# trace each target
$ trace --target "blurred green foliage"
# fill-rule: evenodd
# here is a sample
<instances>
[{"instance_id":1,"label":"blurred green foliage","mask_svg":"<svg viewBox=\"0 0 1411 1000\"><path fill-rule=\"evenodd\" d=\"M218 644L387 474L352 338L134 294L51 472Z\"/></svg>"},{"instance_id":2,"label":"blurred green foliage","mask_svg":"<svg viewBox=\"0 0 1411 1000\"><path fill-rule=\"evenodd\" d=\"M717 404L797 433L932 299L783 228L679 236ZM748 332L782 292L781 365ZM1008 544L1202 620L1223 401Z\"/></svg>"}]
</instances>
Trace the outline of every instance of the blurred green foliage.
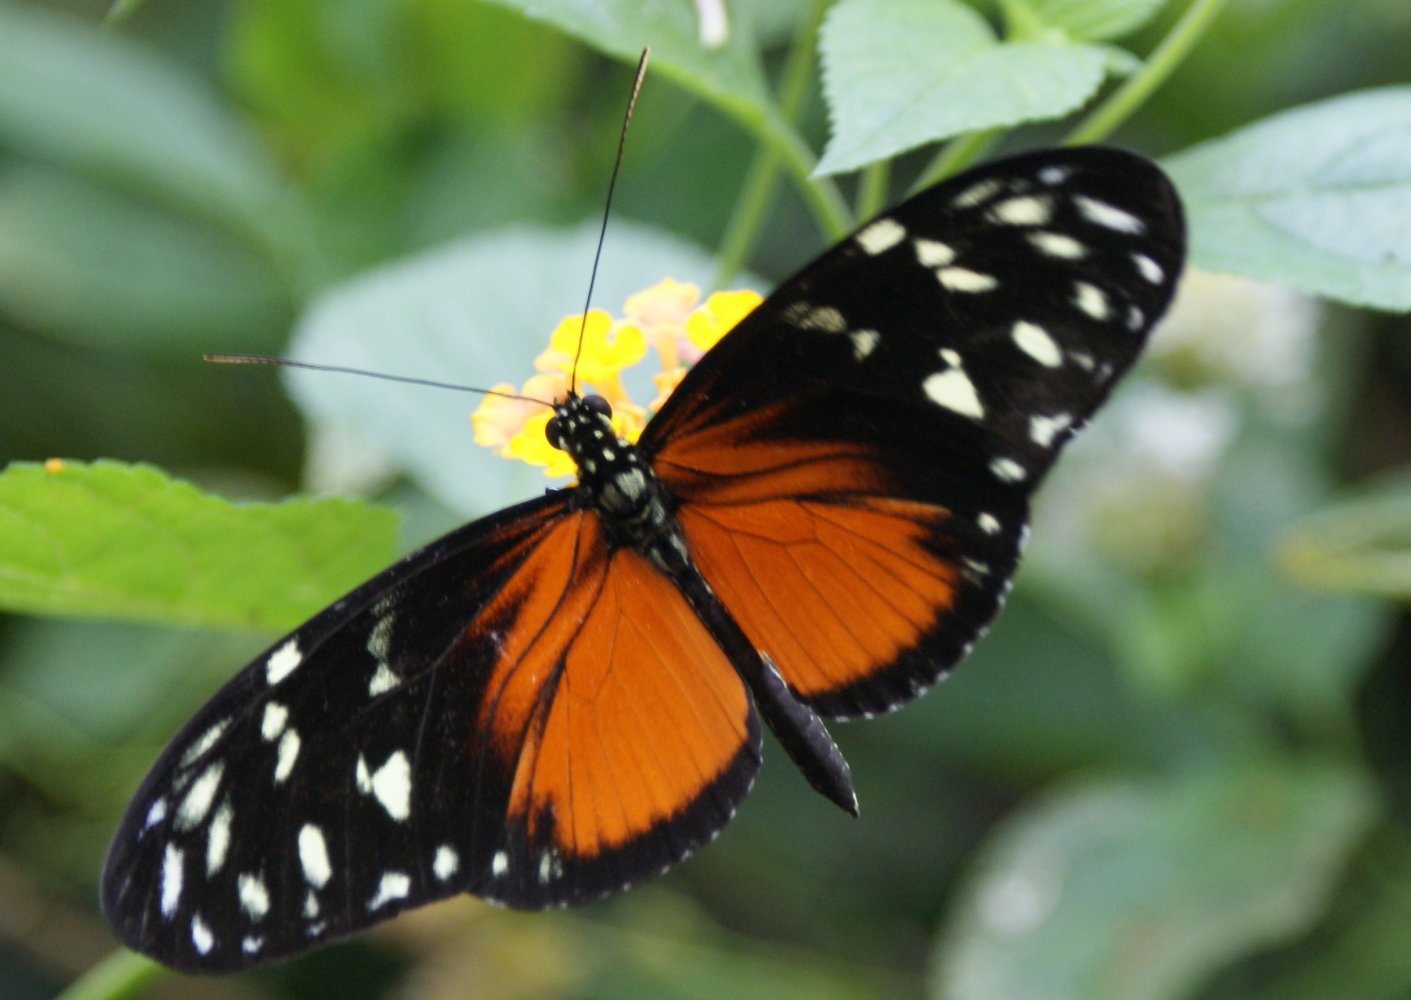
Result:
<instances>
[{"instance_id":1,"label":"blurred green foliage","mask_svg":"<svg viewBox=\"0 0 1411 1000\"><path fill-rule=\"evenodd\" d=\"M1119 140L1168 159L1192 209L1195 265L1287 283L1293 291L1193 273L1142 370L1064 462L1037 504L1034 542L1010 607L956 677L902 713L838 731L863 802L859 822L836 815L771 753L760 784L721 842L661 880L574 913L508 914L462 899L410 915L362 940L222 984L155 977L154 995L510 997L1383 998L1411 995L1411 674L1411 568L1411 333L1405 318L1316 303L1298 291L1394 310L1411 308L1411 108L1405 59L1411 12L1404 0L1163 3L1147 0L914 0L740 0L727 6L728 37L707 48L690 0L239 0L122 2L0 0L0 459L149 462L226 499L269 501L303 489L371 492L403 513L402 549L542 485L471 445L463 397L201 364L201 352L297 350L320 360L479 383L522 379L558 317L580 306L632 58L649 41L655 57L630 136L597 301L609 308L669 273L709 285L723 242L768 284L816 254L863 210L999 144L1019 148L1063 137L1054 116L1118 93ZM102 852L124 802L171 732L269 636L196 630L194 623L285 623L386 558L386 515L341 502L300 554L273 530L327 506L231 506L140 466L70 464L60 476L17 463L0 485L0 663L0 995L45 997L113 948L94 901ZM152 604L180 563L178 543L234 569L233 591L200 574L201 608ZM1080 72L1042 107L1005 100L1005 85L1036 71L1032 49ZM1184 38L1199 43L1146 103L1119 99L1147 56ZM971 44L873 69L885 49L941 23L968 25ZM890 102L960 80L985 99L923 106L898 126ZM112 997L147 973L119 958L86 994ZM155 509L169 546L130 534ZM785 111L768 96L782 78L805 84ZM860 175L809 179L819 161Z\"/></svg>"}]
</instances>

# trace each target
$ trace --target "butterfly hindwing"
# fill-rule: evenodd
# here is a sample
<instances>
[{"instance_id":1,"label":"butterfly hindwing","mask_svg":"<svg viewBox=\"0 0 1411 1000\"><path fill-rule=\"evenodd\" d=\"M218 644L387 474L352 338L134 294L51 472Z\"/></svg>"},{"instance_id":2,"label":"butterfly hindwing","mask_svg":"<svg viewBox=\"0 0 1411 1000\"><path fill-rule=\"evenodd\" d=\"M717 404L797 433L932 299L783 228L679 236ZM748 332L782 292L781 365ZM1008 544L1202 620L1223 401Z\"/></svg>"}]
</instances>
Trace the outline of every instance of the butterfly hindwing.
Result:
<instances>
[{"instance_id":1,"label":"butterfly hindwing","mask_svg":"<svg viewBox=\"0 0 1411 1000\"><path fill-rule=\"evenodd\" d=\"M678 596L629 549L609 554L593 516L571 509L571 492L560 492L462 528L385 571L277 643L217 694L173 741L138 791L114 839L103 878L103 908L124 943L177 968L215 972L286 956L437 898L468 891L511 906L538 907L590 899L673 865L718 832L748 789L758 765L760 732L743 685Z\"/></svg>"},{"instance_id":2,"label":"butterfly hindwing","mask_svg":"<svg viewBox=\"0 0 1411 1000\"><path fill-rule=\"evenodd\" d=\"M654 468L680 503L678 515L700 570L756 645L769 650L793 691L826 716L851 716L885 711L920 693L961 657L997 611L1019 558L1031 494L1073 432L1085 422L1140 353L1152 323L1166 310L1182 266L1185 234L1178 200L1166 177L1146 159L1114 150L1088 148L1032 154L992 164L933 187L869 224L786 282L693 367L642 437Z\"/></svg>"}]
</instances>

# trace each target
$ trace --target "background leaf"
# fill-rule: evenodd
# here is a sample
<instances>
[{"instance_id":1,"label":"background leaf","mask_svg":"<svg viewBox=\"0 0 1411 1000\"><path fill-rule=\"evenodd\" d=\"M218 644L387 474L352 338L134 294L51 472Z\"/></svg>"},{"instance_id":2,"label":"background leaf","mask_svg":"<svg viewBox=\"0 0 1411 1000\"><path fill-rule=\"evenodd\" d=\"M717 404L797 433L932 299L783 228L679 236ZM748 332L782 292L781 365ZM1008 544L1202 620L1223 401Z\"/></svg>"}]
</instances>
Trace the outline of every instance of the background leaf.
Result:
<instances>
[{"instance_id":1,"label":"background leaf","mask_svg":"<svg viewBox=\"0 0 1411 1000\"><path fill-rule=\"evenodd\" d=\"M289 312L286 290L267 260L213 228L64 173L19 167L0 173L0 303L14 316L53 336L94 346L169 352L195 359L199 344L229 343L239 337L247 350L275 349Z\"/></svg>"},{"instance_id":2,"label":"background leaf","mask_svg":"<svg viewBox=\"0 0 1411 1000\"><path fill-rule=\"evenodd\" d=\"M826 175L852 169L961 133L1059 117L1079 107L1101 84L1108 55L1099 48L1054 42L1000 43L984 20L971 9L952 0L843 0L831 8L822 32L821 48L832 135L815 172Z\"/></svg>"},{"instance_id":3,"label":"background leaf","mask_svg":"<svg viewBox=\"0 0 1411 1000\"><path fill-rule=\"evenodd\" d=\"M1375 796L1356 772L1336 767L1249 762L1176 778L1100 782L1072 787L1013 817L990 845L952 915L952 932L945 941L932 995L940 1000L1041 1000L1170 1000L1187 995L1220 966L1250 948L1285 939L1311 924L1342 866L1375 815Z\"/></svg>"},{"instance_id":4,"label":"background leaf","mask_svg":"<svg viewBox=\"0 0 1411 1000\"><path fill-rule=\"evenodd\" d=\"M1185 200L1191 231L1191 261L1201 267L1279 282L1352 304L1395 310L1411 309L1411 172L1411 87L1388 87L1339 97L1282 113L1164 160Z\"/></svg>"},{"instance_id":5,"label":"background leaf","mask_svg":"<svg viewBox=\"0 0 1411 1000\"><path fill-rule=\"evenodd\" d=\"M1033 19L1045 27L1058 30L1070 39L1086 41L1103 41L1121 37L1139 29L1150 21L1166 4L1167 0L1006 0L1004 7L1024 7Z\"/></svg>"},{"instance_id":6,"label":"background leaf","mask_svg":"<svg viewBox=\"0 0 1411 1000\"><path fill-rule=\"evenodd\" d=\"M532 363L560 318L580 308L598 234L597 222L568 231L518 227L487 233L418 256L347 282L322 297L298 325L291 348L297 358L489 387L500 380L520 384L533 373ZM478 514L541 490L549 482L536 469L503 459L493 450L473 443L468 417L478 403L477 397L294 370L285 374L293 397L315 425L333 423L348 429L456 512ZM619 311L627 296L668 276L707 287L713 266L710 256L671 236L618 217L609 228L594 299L602 308Z\"/></svg>"},{"instance_id":7,"label":"background leaf","mask_svg":"<svg viewBox=\"0 0 1411 1000\"><path fill-rule=\"evenodd\" d=\"M1290 527L1282 540L1279 558L1284 569L1303 586L1382 596L1411 603L1411 476L1401 474L1368 486Z\"/></svg>"},{"instance_id":8,"label":"background leaf","mask_svg":"<svg viewBox=\"0 0 1411 1000\"><path fill-rule=\"evenodd\" d=\"M0 0L0 142L96 177L114 180L144 195L234 229L264 246L284 244L290 217L285 187L258 145L234 115L187 70L117 33L94 33L69 18Z\"/></svg>"},{"instance_id":9,"label":"background leaf","mask_svg":"<svg viewBox=\"0 0 1411 1000\"><path fill-rule=\"evenodd\" d=\"M634 63L644 46L652 47L652 72L664 75L737 116L752 120L772 116L767 99L767 87L750 31L751 22L747 16L731 17L727 44L714 50L701 45L696 8L690 0L665 0L647 5L629 0L597 0L591 4L573 0L489 0L553 25L600 51Z\"/></svg>"},{"instance_id":10,"label":"background leaf","mask_svg":"<svg viewBox=\"0 0 1411 1000\"><path fill-rule=\"evenodd\" d=\"M0 475L0 603L13 610L279 631L298 622L390 561L395 522L392 512L341 499L235 504L202 492L153 468L103 461L90 464L63 462L57 467L15 462Z\"/></svg>"}]
</instances>

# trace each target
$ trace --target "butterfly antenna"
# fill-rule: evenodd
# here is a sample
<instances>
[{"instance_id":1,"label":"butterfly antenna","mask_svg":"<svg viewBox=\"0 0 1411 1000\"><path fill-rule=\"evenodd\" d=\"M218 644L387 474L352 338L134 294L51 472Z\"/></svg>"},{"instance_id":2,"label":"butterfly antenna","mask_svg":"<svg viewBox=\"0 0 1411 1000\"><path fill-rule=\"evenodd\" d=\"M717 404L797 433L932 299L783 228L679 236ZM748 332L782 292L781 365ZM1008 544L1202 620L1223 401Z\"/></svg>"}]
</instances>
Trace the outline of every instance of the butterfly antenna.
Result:
<instances>
[{"instance_id":1,"label":"butterfly antenna","mask_svg":"<svg viewBox=\"0 0 1411 1000\"><path fill-rule=\"evenodd\" d=\"M576 396L576 370L582 352L586 329L588 311L590 307L614 192L623 156L626 138L632 115L648 64L650 50L647 46L641 53L623 119L616 151L615 161L611 172L601 225L593 260L578 341L578 345L571 370L570 393Z\"/></svg>"},{"instance_id":2,"label":"butterfly antenna","mask_svg":"<svg viewBox=\"0 0 1411 1000\"><path fill-rule=\"evenodd\" d=\"M348 367L318 364L262 355L207 353L202 358L208 362L224 364L264 365L357 375L399 383L418 385L536 403L552 407L552 403L531 397L494 390L405 376L401 376Z\"/></svg>"}]
</instances>

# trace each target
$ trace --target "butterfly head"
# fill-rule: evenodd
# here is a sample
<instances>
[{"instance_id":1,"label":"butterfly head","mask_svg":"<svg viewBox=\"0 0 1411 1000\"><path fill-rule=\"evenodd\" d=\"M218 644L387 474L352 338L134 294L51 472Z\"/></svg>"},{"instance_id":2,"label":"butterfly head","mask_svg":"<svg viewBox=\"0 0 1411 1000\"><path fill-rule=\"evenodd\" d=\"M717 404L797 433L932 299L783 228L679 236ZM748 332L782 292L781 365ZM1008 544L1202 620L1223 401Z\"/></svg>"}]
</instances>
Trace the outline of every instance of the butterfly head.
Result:
<instances>
[{"instance_id":1,"label":"butterfly head","mask_svg":"<svg viewBox=\"0 0 1411 1000\"><path fill-rule=\"evenodd\" d=\"M554 415L545 426L545 436L551 446L569 454L580 467L590 455L612 445L617 438L612 426L612 406L604 397L594 394L581 397L575 394L571 394L554 405Z\"/></svg>"},{"instance_id":2,"label":"butterfly head","mask_svg":"<svg viewBox=\"0 0 1411 1000\"><path fill-rule=\"evenodd\" d=\"M639 449L613 430L611 405L601 395L578 396L571 394L555 405L555 413L544 429L550 445L569 454L578 467L578 494L601 515L609 536L615 543L635 546L651 559L659 562L657 548L680 548L672 540L680 533L666 527L669 521L668 504L660 485Z\"/></svg>"}]
</instances>

